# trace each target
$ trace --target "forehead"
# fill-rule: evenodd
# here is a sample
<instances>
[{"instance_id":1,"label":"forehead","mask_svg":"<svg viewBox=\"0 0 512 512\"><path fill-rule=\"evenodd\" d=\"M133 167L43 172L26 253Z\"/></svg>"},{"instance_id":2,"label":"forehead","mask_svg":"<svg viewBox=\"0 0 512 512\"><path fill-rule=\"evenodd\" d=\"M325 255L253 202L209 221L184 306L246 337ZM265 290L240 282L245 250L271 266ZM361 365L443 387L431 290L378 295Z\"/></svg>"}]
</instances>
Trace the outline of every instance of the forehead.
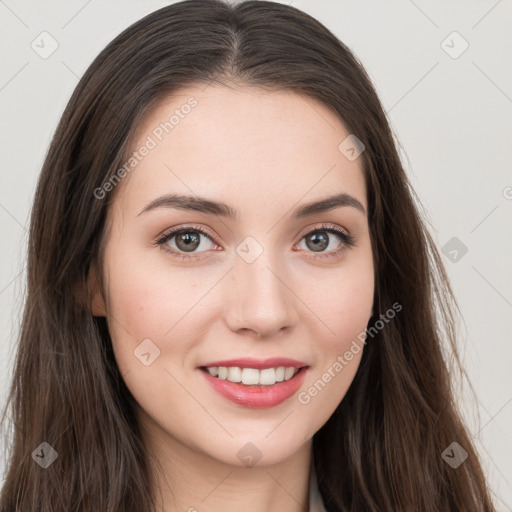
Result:
<instances>
[{"instance_id":1,"label":"forehead","mask_svg":"<svg viewBox=\"0 0 512 512\"><path fill-rule=\"evenodd\" d=\"M126 189L123 193L124 200L141 207L158 195L174 192L216 198L230 204L243 214L244 207L280 202L284 205L296 204L302 197L307 201L340 192L352 193L366 207L365 183L362 168L362 159L349 160L338 147L350 135L340 118L322 103L306 96L287 91L266 91L259 88L200 84L184 89L160 99L145 116L135 131L127 157L129 171L121 184Z\"/></svg>"}]
</instances>

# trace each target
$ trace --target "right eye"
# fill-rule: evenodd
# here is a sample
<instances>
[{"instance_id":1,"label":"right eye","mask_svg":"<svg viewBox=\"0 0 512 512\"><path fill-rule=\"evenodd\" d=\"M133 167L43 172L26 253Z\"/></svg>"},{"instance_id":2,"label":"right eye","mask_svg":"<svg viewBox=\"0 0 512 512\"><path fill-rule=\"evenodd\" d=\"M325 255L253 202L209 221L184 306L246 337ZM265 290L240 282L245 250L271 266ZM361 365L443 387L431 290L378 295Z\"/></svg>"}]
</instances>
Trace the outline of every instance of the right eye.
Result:
<instances>
[{"instance_id":1,"label":"right eye","mask_svg":"<svg viewBox=\"0 0 512 512\"><path fill-rule=\"evenodd\" d=\"M171 230L161 235L155 242L158 246L162 246L162 249L169 253L174 257L184 260L195 259L196 255L189 256L185 253L194 253L195 249L202 248L206 250L197 252L204 252L212 248L211 244L215 245L210 234L201 228L193 226L183 226ZM206 244L200 239L204 237L210 241L210 247L207 242Z\"/></svg>"}]
</instances>

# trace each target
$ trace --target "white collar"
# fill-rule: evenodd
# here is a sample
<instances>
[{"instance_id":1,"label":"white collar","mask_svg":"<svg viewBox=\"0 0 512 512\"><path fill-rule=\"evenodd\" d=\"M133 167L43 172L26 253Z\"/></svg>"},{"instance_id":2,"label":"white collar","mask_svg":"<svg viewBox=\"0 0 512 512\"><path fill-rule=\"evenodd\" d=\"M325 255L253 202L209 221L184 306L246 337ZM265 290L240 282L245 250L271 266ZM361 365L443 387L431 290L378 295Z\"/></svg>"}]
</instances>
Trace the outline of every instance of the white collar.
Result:
<instances>
[{"instance_id":1,"label":"white collar","mask_svg":"<svg viewBox=\"0 0 512 512\"><path fill-rule=\"evenodd\" d=\"M327 512L324 506L323 500L320 494L318 487L316 472L313 461L313 457L312 457L310 478L309 493L309 512Z\"/></svg>"}]
</instances>

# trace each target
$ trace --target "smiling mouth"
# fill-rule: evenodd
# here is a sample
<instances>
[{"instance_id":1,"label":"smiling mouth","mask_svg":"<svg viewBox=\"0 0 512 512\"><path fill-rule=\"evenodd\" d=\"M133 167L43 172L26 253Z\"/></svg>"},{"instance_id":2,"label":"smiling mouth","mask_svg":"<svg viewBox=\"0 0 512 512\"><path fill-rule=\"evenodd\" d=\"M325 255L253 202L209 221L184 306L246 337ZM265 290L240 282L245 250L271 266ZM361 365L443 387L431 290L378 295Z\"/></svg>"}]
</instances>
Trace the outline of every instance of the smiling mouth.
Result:
<instances>
[{"instance_id":1,"label":"smiling mouth","mask_svg":"<svg viewBox=\"0 0 512 512\"><path fill-rule=\"evenodd\" d=\"M248 386L270 386L291 380L295 375L307 367L294 368L296 367L286 367L282 366L273 368L259 369L252 368L230 367L221 366L217 367L213 366L211 367L200 367L201 370L206 372L210 375L220 380L226 380L231 382Z\"/></svg>"}]
</instances>

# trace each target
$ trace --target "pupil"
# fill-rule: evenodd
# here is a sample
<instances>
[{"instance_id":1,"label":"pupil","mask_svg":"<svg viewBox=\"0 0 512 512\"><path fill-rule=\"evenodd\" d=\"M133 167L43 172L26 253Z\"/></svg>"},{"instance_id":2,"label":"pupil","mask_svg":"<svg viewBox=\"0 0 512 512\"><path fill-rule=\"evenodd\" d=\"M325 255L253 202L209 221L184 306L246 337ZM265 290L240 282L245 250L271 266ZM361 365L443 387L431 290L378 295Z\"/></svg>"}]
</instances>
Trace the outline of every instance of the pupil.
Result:
<instances>
[{"instance_id":1,"label":"pupil","mask_svg":"<svg viewBox=\"0 0 512 512\"><path fill-rule=\"evenodd\" d=\"M181 249L180 244L180 242L185 243L184 248L189 250L192 249L192 250L196 248L199 244L199 238L197 234L195 235L190 235L190 231L186 233L182 234L177 237L177 244Z\"/></svg>"},{"instance_id":2,"label":"pupil","mask_svg":"<svg viewBox=\"0 0 512 512\"><path fill-rule=\"evenodd\" d=\"M320 232L322 233L316 233L307 238L312 241L313 241L313 246L309 248L313 248L320 249L320 250L325 249L328 245L327 237L325 232Z\"/></svg>"}]
</instances>

